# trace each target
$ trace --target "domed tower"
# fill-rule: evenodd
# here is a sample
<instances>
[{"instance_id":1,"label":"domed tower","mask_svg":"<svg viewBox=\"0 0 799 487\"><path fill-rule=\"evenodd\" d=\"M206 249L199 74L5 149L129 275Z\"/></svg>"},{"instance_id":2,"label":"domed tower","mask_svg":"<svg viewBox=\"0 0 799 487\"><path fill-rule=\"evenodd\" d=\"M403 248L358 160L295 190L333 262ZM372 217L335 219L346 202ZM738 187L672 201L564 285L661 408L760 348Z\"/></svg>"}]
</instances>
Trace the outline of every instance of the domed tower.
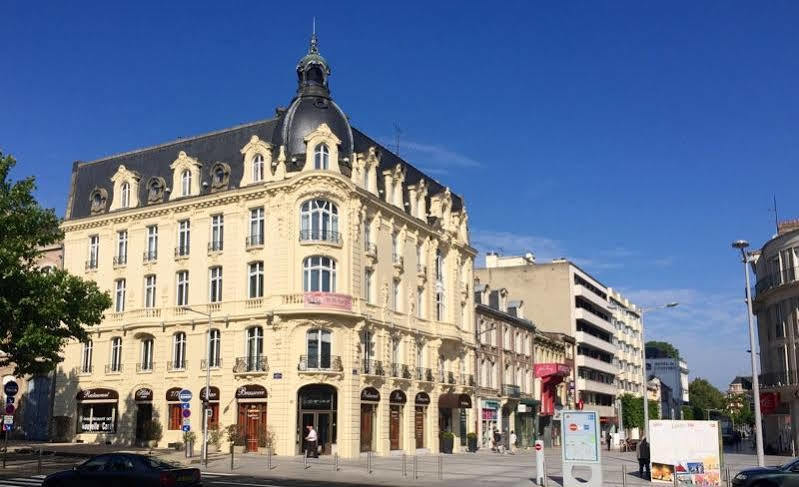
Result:
<instances>
[{"instance_id":1,"label":"domed tower","mask_svg":"<svg viewBox=\"0 0 799 487\"><path fill-rule=\"evenodd\" d=\"M341 142L338 149L341 158L350 158L353 152L353 135L347 117L331 98L328 82L331 71L327 61L319 53L317 36L314 29L307 54L300 59L296 68L298 83L297 93L290 105L284 112L280 113L274 139L276 146L284 145L289 162L288 166L289 170L295 169L302 164L306 150L305 136L317 129L322 124L326 124ZM340 167L350 169L350 164L343 160L338 162Z\"/></svg>"}]
</instances>

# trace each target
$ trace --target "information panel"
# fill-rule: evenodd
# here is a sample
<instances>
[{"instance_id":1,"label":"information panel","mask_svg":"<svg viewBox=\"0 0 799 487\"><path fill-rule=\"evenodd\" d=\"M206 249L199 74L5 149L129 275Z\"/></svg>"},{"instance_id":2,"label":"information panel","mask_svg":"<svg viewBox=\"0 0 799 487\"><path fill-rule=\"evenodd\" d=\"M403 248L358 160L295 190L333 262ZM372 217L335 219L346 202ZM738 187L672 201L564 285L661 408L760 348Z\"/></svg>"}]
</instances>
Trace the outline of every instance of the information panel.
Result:
<instances>
[{"instance_id":1,"label":"information panel","mask_svg":"<svg viewBox=\"0 0 799 487\"><path fill-rule=\"evenodd\" d=\"M651 475L653 482L673 483L675 475L679 484L709 486L720 486L720 448L718 423L714 421L692 421L652 420L649 425L650 441Z\"/></svg>"},{"instance_id":2,"label":"information panel","mask_svg":"<svg viewBox=\"0 0 799 487\"><path fill-rule=\"evenodd\" d=\"M562 416L562 449L564 462L587 463L600 463L600 445L599 418L597 413L593 411L563 411Z\"/></svg>"}]
</instances>

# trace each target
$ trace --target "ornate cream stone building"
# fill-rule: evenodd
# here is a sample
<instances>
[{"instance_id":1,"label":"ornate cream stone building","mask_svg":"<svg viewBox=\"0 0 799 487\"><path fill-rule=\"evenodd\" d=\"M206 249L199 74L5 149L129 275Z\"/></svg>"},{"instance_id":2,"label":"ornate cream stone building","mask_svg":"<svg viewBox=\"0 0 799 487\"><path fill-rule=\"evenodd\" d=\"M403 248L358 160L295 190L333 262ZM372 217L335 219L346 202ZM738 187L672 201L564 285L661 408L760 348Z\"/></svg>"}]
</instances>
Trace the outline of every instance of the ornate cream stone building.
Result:
<instances>
[{"instance_id":1,"label":"ornate cream stone building","mask_svg":"<svg viewBox=\"0 0 799 487\"><path fill-rule=\"evenodd\" d=\"M367 452L438 450L440 430L452 431L457 451L477 418L472 408L474 352L473 248L469 244L464 200L351 126L328 92L329 65L318 51L314 35L307 55L297 64L298 92L287 109L278 108L275 118L74 165L65 223L65 268L95 281L114 295L114 305L100 325L90 330L91 342L68 345L61 368L54 415L73 418L69 437L126 444L142 438L151 420L160 421L164 443L181 441L184 422L178 394L183 388L192 392L188 425L200 434L207 366L211 368L210 421L213 428L239 424L248 451L263 446L271 435L276 454L291 455L302 451L305 425L315 425L322 452L351 457Z\"/></svg>"}]
</instances>

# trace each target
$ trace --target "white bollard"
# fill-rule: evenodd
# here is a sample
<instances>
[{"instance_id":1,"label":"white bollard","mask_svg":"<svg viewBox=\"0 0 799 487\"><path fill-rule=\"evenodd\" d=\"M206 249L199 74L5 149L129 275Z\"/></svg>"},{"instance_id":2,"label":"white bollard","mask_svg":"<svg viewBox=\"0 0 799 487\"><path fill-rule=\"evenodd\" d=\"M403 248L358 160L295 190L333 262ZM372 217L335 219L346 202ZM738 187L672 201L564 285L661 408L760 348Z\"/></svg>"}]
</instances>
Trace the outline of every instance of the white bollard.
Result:
<instances>
[{"instance_id":1,"label":"white bollard","mask_svg":"<svg viewBox=\"0 0 799 487\"><path fill-rule=\"evenodd\" d=\"M544 485L545 472L544 465L544 445L542 440L536 440L534 446L536 453L536 483L539 487Z\"/></svg>"}]
</instances>

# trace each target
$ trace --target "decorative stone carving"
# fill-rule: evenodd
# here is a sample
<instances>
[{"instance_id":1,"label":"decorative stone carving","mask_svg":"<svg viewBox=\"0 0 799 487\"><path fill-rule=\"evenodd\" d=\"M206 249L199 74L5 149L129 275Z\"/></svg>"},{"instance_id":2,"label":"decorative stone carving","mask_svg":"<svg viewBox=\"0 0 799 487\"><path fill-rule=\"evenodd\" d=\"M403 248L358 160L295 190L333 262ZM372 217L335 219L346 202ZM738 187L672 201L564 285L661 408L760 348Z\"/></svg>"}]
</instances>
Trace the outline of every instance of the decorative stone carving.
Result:
<instances>
[{"instance_id":1,"label":"decorative stone carving","mask_svg":"<svg viewBox=\"0 0 799 487\"><path fill-rule=\"evenodd\" d=\"M108 193L106 189L99 187L95 187L90 194L91 214L98 214L106 211L107 207Z\"/></svg>"},{"instance_id":2,"label":"decorative stone carving","mask_svg":"<svg viewBox=\"0 0 799 487\"><path fill-rule=\"evenodd\" d=\"M229 183L229 179L231 170L229 164L222 162L216 162L213 166L210 173L211 187L211 191L214 192L228 189Z\"/></svg>"},{"instance_id":3,"label":"decorative stone carving","mask_svg":"<svg viewBox=\"0 0 799 487\"><path fill-rule=\"evenodd\" d=\"M160 177L151 177L147 184L147 200L149 204L158 203L162 202L164 198L164 194L166 187L166 183L164 179Z\"/></svg>"}]
</instances>

